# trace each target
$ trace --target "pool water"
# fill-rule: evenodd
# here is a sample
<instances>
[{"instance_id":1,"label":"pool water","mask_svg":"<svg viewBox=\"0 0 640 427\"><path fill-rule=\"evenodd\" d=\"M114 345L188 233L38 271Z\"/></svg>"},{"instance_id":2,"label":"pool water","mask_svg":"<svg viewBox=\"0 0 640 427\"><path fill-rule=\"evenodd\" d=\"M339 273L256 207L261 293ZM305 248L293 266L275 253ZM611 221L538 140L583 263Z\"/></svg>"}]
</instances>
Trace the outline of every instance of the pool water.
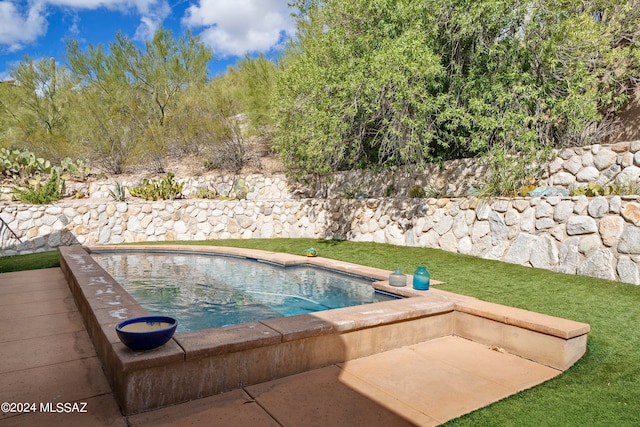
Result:
<instances>
[{"instance_id":1,"label":"pool water","mask_svg":"<svg viewBox=\"0 0 640 427\"><path fill-rule=\"evenodd\" d=\"M117 281L152 315L167 315L177 318L179 323L177 332L185 332L308 313L344 307L391 300L398 297L374 291L371 280L338 272L306 266L283 267L259 261L225 256L195 254L116 252L96 252L91 256Z\"/></svg>"}]
</instances>

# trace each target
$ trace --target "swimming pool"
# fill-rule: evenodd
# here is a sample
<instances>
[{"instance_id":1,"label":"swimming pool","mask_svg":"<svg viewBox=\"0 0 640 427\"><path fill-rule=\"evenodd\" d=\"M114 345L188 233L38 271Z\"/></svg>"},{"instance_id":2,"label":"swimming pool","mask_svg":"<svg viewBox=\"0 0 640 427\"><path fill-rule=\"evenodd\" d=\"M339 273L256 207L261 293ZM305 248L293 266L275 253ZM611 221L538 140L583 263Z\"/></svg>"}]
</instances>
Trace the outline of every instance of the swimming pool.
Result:
<instances>
[{"instance_id":1,"label":"swimming pool","mask_svg":"<svg viewBox=\"0 0 640 427\"><path fill-rule=\"evenodd\" d=\"M150 314L90 256L89 252L125 250L156 253L160 245L80 247L82 246L59 247L61 267L117 401L125 415L131 415L268 381L445 336L454 335L485 344L564 371L586 352L588 325L494 304L432 288L428 291L415 290L410 287L393 287L386 281L392 271L319 257L314 258L250 249L210 246L162 245L163 250L178 255L189 252L247 257L286 266L311 265L370 278L374 288L402 295L406 298L365 305L355 306L176 334L164 346L148 351L133 351L120 342L114 327L126 319Z\"/></svg>"},{"instance_id":2,"label":"swimming pool","mask_svg":"<svg viewBox=\"0 0 640 427\"><path fill-rule=\"evenodd\" d=\"M179 320L178 332L186 332L282 317L286 317L351 306L392 300L399 298L373 289L371 279L306 265L283 266L246 258L194 253L176 253L151 252L141 253L120 251L116 252L94 252L92 256L135 300L151 314L172 316Z\"/></svg>"}]
</instances>

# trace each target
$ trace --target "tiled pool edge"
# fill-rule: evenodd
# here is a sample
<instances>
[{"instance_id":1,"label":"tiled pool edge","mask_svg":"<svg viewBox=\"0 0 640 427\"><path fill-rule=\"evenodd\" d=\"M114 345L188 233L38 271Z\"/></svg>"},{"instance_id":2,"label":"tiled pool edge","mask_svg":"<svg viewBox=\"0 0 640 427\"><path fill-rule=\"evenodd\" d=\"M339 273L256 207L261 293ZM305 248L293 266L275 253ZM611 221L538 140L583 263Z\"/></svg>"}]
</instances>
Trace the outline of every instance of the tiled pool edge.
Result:
<instances>
[{"instance_id":1,"label":"tiled pool edge","mask_svg":"<svg viewBox=\"0 0 640 427\"><path fill-rule=\"evenodd\" d=\"M62 268L123 413L129 415L242 387L448 335L456 335L565 371L584 354L589 325L490 303L435 289L426 292L415 291L410 288L393 288L383 281L388 277L388 271L331 260L236 248L152 245L116 247L121 250L147 249L221 253L260 259L289 265L309 263L367 276L382 280L374 285L380 289L400 291L417 297L287 318L273 319L247 324L174 335L174 339L161 348L145 352L133 352L119 342L113 326L122 319L147 314L80 246L60 247ZM91 249L115 249L115 247L95 247Z\"/></svg>"}]
</instances>

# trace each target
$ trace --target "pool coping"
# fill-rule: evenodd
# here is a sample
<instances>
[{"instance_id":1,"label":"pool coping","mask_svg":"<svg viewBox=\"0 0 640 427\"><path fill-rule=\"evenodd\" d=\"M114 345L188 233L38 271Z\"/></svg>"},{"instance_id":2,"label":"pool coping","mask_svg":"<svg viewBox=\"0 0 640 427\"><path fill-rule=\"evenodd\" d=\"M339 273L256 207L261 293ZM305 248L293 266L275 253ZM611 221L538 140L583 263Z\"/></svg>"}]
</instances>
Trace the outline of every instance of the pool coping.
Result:
<instances>
[{"instance_id":1,"label":"pool coping","mask_svg":"<svg viewBox=\"0 0 640 427\"><path fill-rule=\"evenodd\" d=\"M455 335L564 371L574 364L586 351L588 324L491 303L433 288L428 291L417 291L408 286L400 288L389 286L387 279L391 271L318 257L307 257L250 249L210 246L155 245L77 247L60 247L61 266L116 397L124 414L129 415L276 379L306 371L449 335ZM296 316L178 334L163 347L143 352L132 351L119 342L114 326L124 319L148 314L141 306L91 258L90 252L99 250L196 252L229 255L262 260L284 265L315 265L375 279L373 286L377 289L401 295L407 298Z\"/></svg>"}]
</instances>

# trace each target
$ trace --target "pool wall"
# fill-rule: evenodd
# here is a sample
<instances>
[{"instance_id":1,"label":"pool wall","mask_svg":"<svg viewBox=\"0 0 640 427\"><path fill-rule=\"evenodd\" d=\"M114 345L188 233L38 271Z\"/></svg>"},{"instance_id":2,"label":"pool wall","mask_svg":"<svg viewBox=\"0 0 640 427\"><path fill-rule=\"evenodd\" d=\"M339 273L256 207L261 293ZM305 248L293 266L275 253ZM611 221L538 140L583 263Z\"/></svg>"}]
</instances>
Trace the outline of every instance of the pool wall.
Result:
<instances>
[{"instance_id":1,"label":"pool wall","mask_svg":"<svg viewBox=\"0 0 640 427\"><path fill-rule=\"evenodd\" d=\"M86 250L79 246L61 247L61 265L112 388L124 414L129 415L235 389L448 335L456 335L565 371L585 353L589 325L490 303L432 288L428 291L416 291L410 288L391 288L386 281L389 271L321 258L311 258L263 251L221 247L152 246L96 247ZM145 352L132 351L119 342L114 325L125 319L148 313L90 257L90 249L137 250L168 250L224 254L259 259L286 265L311 264L373 278L380 281L373 283L376 288L401 294L408 298L244 324L178 334L163 347Z\"/></svg>"}]
</instances>

